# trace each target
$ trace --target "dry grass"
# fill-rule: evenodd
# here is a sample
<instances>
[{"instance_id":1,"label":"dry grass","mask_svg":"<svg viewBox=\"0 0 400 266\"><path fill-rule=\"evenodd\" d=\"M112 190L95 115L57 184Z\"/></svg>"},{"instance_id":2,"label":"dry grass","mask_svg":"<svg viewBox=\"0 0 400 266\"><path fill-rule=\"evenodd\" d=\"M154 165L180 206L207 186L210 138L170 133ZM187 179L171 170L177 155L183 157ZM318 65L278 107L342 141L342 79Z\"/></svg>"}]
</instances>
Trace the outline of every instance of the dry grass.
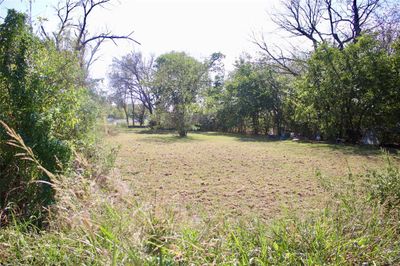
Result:
<instances>
[{"instance_id":1,"label":"dry grass","mask_svg":"<svg viewBox=\"0 0 400 266\"><path fill-rule=\"evenodd\" d=\"M323 190L318 183L315 173L320 172L325 176L332 178L346 175L350 168L353 173L363 172L365 166L372 168L379 166L383 161L379 151L356 147L306 143L295 143L291 141L269 141L264 138L257 138L211 133L193 133L183 140L168 132L156 134L141 130L126 130L116 135L109 137L108 141L118 144L121 148L116 163L116 167L124 179L130 185L132 193L139 202L173 210L183 219L194 221L200 216L228 215L234 218L238 216L254 216L266 219L274 218L285 210L296 210L300 212L319 208L325 197Z\"/></svg>"},{"instance_id":2,"label":"dry grass","mask_svg":"<svg viewBox=\"0 0 400 266\"><path fill-rule=\"evenodd\" d=\"M0 265L68 265L73 264L108 265L318 265L360 265L366 262L371 264L397 265L399 261L398 217L388 213L377 201L373 201L369 191L374 188L379 192L398 193L398 187L390 190L393 180L399 180L398 170L369 175L369 181L378 180L373 183L361 183L368 175L339 177L352 169L353 173L363 172L364 165L371 169L379 165L386 158L378 151L345 146L336 147L324 144L310 144L285 142L271 142L261 138L248 138L210 133L192 134L188 139L180 139L171 134L146 134L142 131L129 130L109 137L108 141L121 147L117 160L117 171L103 176L92 175L99 172L83 159L77 158L77 167L83 170L70 177L60 176L55 183L57 203L53 208L48 229L43 231L26 222L18 222L0 231ZM294 212L275 219L287 206L305 216L300 217ZM249 215L273 220L266 223L259 220L249 220ZM323 172L324 177L316 178L315 171ZM310 215L306 210L320 208ZM113 161L113 156L107 156L108 160ZM226 215L231 216L231 221L227 220ZM353 182L366 185L361 187Z\"/></svg>"}]
</instances>

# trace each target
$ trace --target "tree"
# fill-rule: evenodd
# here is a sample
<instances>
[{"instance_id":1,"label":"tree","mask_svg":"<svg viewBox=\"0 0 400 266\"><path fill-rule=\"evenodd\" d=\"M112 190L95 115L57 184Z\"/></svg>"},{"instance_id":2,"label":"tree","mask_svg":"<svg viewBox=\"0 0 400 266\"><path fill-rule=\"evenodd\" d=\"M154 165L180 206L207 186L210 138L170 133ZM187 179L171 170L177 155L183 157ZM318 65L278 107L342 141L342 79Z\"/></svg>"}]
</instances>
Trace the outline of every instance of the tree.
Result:
<instances>
[{"instance_id":1,"label":"tree","mask_svg":"<svg viewBox=\"0 0 400 266\"><path fill-rule=\"evenodd\" d=\"M386 11L393 9L395 5L389 1L379 0L281 0L282 12L277 11L272 19L279 27L292 36L299 37L309 41L312 45L314 52L321 44L328 43L337 47L341 50L349 43L356 42L362 33L373 33L378 28L386 32L390 32L381 28L391 28L399 18L395 13ZM293 47L293 51L285 52L280 47L271 48L271 44L266 43L264 36L260 38L254 36L253 41L276 65L283 73L299 76L303 69L295 67L299 65L306 67L304 56L307 60L309 53L298 52L294 53L297 50Z\"/></svg>"},{"instance_id":2,"label":"tree","mask_svg":"<svg viewBox=\"0 0 400 266\"><path fill-rule=\"evenodd\" d=\"M172 114L175 127L181 137L185 137L191 125L191 119L192 109L200 92L208 83L208 74L209 64L204 64L189 56L183 52L171 52L160 56L156 60L156 70L154 79L154 83L158 97L157 107Z\"/></svg>"},{"instance_id":3,"label":"tree","mask_svg":"<svg viewBox=\"0 0 400 266\"><path fill-rule=\"evenodd\" d=\"M249 122L254 134L259 134L262 128L266 134L273 128L276 134L281 135L283 128L283 119L285 88L278 75L274 72L272 67L261 61L251 61L251 58L246 58L242 57L236 63L234 69L226 83L225 89L221 97L220 107L218 111L219 120L223 130L237 128L237 132L245 133L247 121Z\"/></svg>"},{"instance_id":4,"label":"tree","mask_svg":"<svg viewBox=\"0 0 400 266\"><path fill-rule=\"evenodd\" d=\"M94 126L96 116L94 106L86 90L80 84L82 73L78 59L74 53L64 50L58 51L52 42L44 42L32 34L25 16L13 10L9 10L3 24L0 25L0 120L4 122L18 133L26 145L31 148L38 162L45 168L53 173L68 169L73 158L75 145L90 144L90 133ZM48 175L29 160L21 160L21 148L7 145L9 137L5 129L1 127L0 132L0 198L1 209L10 202L14 202L24 215L37 215L39 220L44 207L53 201L54 190L47 184L52 181Z\"/></svg>"},{"instance_id":5,"label":"tree","mask_svg":"<svg viewBox=\"0 0 400 266\"><path fill-rule=\"evenodd\" d=\"M122 108L124 112L126 120L127 126L129 126L129 113L127 101L128 101L128 86L120 76L120 73L119 73L114 70L109 74L109 78L112 89L112 92L109 98L111 102L112 103L116 104L117 108Z\"/></svg>"},{"instance_id":6,"label":"tree","mask_svg":"<svg viewBox=\"0 0 400 266\"><path fill-rule=\"evenodd\" d=\"M145 59L140 52L133 52L119 59L113 59L112 69L109 77L114 90L118 91L125 87L125 94L129 96L133 108L137 100L141 103L141 113L143 113L147 110L150 115L153 114L155 97L151 85L154 69L154 57L150 55L149 59ZM125 96L124 100L126 100Z\"/></svg>"},{"instance_id":7,"label":"tree","mask_svg":"<svg viewBox=\"0 0 400 266\"><path fill-rule=\"evenodd\" d=\"M398 126L399 108L399 97L398 88L395 84L398 79L398 70L393 62L395 57L382 48L379 41L370 36L359 37L358 42L347 45L343 50L327 45L320 46L309 61L309 69L303 80L298 93L302 107L297 110L298 120L305 120L316 129L322 132L327 138L334 139L338 137L346 139L354 143L358 141L366 130L373 130L380 136L382 141L388 141L386 135Z\"/></svg>"},{"instance_id":8,"label":"tree","mask_svg":"<svg viewBox=\"0 0 400 266\"><path fill-rule=\"evenodd\" d=\"M134 32L124 35L117 35L107 30L94 34L90 34L88 30L90 18L96 9L104 7L113 0L63 0L63 3L60 2L56 8L57 16L59 20L59 26L54 32L48 33L43 25L40 26L42 36L47 40L53 40L58 50L67 49L77 52L79 56L81 66L87 73L91 64L98 59L96 54L101 46L106 40L110 40L114 42L121 39L130 41L139 44L141 44L131 37Z\"/></svg>"}]
</instances>

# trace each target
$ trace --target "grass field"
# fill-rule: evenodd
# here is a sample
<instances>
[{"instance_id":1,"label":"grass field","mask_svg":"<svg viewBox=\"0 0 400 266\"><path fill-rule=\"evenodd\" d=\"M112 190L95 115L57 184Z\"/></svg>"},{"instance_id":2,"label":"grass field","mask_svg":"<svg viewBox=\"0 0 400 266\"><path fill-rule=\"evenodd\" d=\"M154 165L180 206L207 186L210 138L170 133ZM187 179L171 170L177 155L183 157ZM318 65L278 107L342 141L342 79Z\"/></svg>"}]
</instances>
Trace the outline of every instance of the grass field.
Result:
<instances>
[{"instance_id":1,"label":"grass field","mask_svg":"<svg viewBox=\"0 0 400 266\"><path fill-rule=\"evenodd\" d=\"M188 138L179 138L169 132L152 133L143 129L111 129L105 144L97 147L105 153L91 164L82 159L75 162L86 166L86 171L70 176L58 176L55 184L57 203L52 207L47 230L38 229L28 221L16 222L0 230L0 265L257 265L400 265L400 236L398 224L400 217L400 172L398 155L389 156L376 149L354 146L332 145L321 143L299 143L291 141L270 141L266 138L212 133L190 133ZM107 144L120 146L119 152L108 153ZM104 163L115 170L111 172L98 170Z\"/></svg>"},{"instance_id":2,"label":"grass field","mask_svg":"<svg viewBox=\"0 0 400 266\"><path fill-rule=\"evenodd\" d=\"M153 133L145 130L129 129L110 137L108 141L120 146L116 164L116 169L129 186L131 192L140 203L169 208L184 219L195 220L198 215L209 216L221 215L233 217L242 216L253 216L268 220L288 210L302 212L319 208L326 196L317 179L317 172L333 180L338 177L346 176L350 171L354 174L364 172L366 165L369 169L381 166L383 161L380 150L360 147L314 143L298 143L291 141L271 141L264 137L249 137L237 135L228 135L213 133L191 133L188 138L182 139L169 132Z\"/></svg>"}]
</instances>

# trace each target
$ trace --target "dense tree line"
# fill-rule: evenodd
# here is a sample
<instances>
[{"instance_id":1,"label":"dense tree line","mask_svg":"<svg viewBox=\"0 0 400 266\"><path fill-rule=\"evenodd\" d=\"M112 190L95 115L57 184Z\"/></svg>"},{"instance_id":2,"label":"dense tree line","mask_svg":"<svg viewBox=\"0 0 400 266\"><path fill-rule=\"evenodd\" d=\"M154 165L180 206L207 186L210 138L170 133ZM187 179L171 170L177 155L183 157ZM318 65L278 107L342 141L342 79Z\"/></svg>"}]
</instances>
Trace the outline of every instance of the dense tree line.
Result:
<instances>
[{"instance_id":1,"label":"dense tree line","mask_svg":"<svg viewBox=\"0 0 400 266\"><path fill-rule=\"evenodd\" d=\"M129 74L126 70L123 75L111 75L114 84L122 83L126 86L146 86L146 97L153 100L146 119L154 126L177 129L182 137L187 129L216 130L230 132L265 134L281 137L293 133L306 138L321 138L329 140L342 139L354 143L359 142L364 134L371 132L383 142L399 142L400 123L399 50L399 20L393 9L393 3L377 0L359 1L322 1L292 0L283 2L283 11L273 17L277 25L290 34L312 42L311 49L299 51L293 50L286 54L282 50L274 51L264 39L253 41L265 55L255 59L245 55L237 60L233 70L225 79L221 65L221 55L201 63L183 53L172 52L158 57L153 65L145 71L134 68L139 54L133 53L117 61L119 66L125 65L127 69L136 69ZM117 98L116 103L127 104L125 88L125 96ZM140 72L152 73L141 81L137 77ZM114 95L121 95L120 91L121 86L114 86ZM134 94L144 105L140 91ZM112 66L114 74L118 67Z\"/></svg>"},{"instance_id":2,"label":"dense tree line","mask_svg":"<svg viewBox=\"0 0 400 266\"><path fill-rule=\"evenodd\" d=\"M358 37L357 42L346 45L343 49L327 44L319 46L306 62L307 67L302 75L290 76L281 73L273 64L257 61L253 62L242 59L237 62L235 69L225 84L224 88L214 101L214 130L260 133L261 127L266 134L281 135L285 133L293 132L309 138L314 138L318 135L326 139L333 140L337 138L343 138L350 142L358 142L367 131L374 131L383 142L397 141L399 136L400 99L399 74L399 41L392 44L390 52L382 47L382 43L373 34Z\"/></svg>"},{"instance_id":3,"label":"dense tree line","mask_svg":"<svg viewBox=\"0 0 400 266\"><path fill-rule=\"evenodd\" d=\"M220 79L218 75L212 77L212 69L182 53L170 53L157 58L151 76L146 80L147 88L146 95L154 101L147 118L161 127L212 130L243 133L268 134L279 136L293 132L308 138L320 137L330 140L341 138L354 143L359 141L366 132L372 131L384 142L398 141L399 132L400 102L399 81L399 40L392 42L389 49L376 34L364 34L342 48L330 43L321 44L304 62L302 73L298 75L289 75L283 72L274 60L253 59L245 55L237 61L234 69L226 79ZM124 79L119 76L116 80L123 80L132 85L134 75L127 75Z\"/></svg>"}]
</instances>

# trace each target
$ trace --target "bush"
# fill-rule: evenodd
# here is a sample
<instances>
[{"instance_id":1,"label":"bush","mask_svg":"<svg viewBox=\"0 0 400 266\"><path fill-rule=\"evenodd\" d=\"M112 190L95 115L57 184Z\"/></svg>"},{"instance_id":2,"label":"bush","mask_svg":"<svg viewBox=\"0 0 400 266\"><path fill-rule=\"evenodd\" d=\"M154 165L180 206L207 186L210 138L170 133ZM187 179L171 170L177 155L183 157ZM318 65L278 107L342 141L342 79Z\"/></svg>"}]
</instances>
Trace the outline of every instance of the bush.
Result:
<instances>
[{"instance_id":1,"label":"bush","mask_svg":"<svg viewBox=\"0 0 400 266\"><path fill-rule=\"evenodd\" d=\"M58 51L52 42L44 42L40 40L30 32L29 27L25 22L25 16L13 10L9 10L8 14L0 28L0 118L20 136L27 147L31 147L33 153L41 166L54 173L67 170L72 162L75 147L90 141L88 133L94 128L95 116L95 106L83 84L83 76L77 56L73 53L68 51ZM51 181L48 175L37 169L37 165L28 160L22 160L14 155L24 152L18 147L8 145L7 140L11 137L6 134L5 128L0 128L0 184L0 209L4 209L12 203L20 212L25 217L35 216L40 218L43 207L54 202L54 192L47 182Z\"/></svg>"}]
</instances>

